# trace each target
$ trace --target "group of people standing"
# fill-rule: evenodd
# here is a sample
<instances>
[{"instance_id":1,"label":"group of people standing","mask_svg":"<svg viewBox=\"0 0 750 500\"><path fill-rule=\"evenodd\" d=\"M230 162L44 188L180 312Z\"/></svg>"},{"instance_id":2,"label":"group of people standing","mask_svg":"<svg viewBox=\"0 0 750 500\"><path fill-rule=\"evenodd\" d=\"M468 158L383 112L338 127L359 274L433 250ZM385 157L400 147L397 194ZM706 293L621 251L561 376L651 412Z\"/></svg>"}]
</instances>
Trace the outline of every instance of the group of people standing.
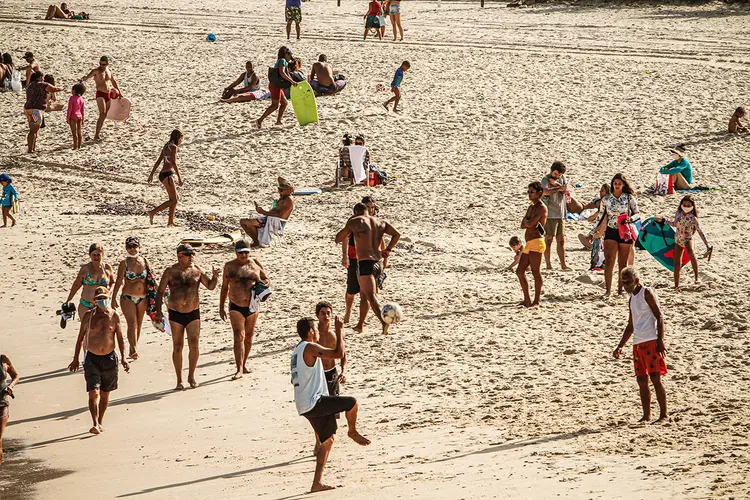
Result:
<instances>
[{"instance_id":1,"label":"group of people standing","mask_svg":"<svg viewBox=\"0 0 750 500\"><path fill-rule=\"evenodd\" d=\"M404 38L404 31L402 26L401 17L402 10L401 7L402 0L371 0L368 6L368 12L364 15L365 25L365 29L364 38L366 39L369 30L374 29L377 35L381 41L385 33L387 22L386 18L390 17L393 30L393 41L396 41L398 36L402 42ZM302 12L302 4L308 0L285 0L285 7L286 35L289 41L291 38L292 23L295 26L296 38L299 41L301 37L301 25L303 17Z\"/></svg>"}]
</instances>

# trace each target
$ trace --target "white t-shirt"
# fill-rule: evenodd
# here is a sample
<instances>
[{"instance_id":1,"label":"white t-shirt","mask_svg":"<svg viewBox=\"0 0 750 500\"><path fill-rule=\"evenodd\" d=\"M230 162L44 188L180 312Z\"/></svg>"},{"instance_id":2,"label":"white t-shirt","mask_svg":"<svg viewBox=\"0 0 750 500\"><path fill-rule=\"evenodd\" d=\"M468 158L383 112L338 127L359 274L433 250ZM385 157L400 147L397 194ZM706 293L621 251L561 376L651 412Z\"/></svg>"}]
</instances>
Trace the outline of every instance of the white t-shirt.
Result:
<instances>
[{"instance_id":1,"label":"white t-shirt","mask_svg":"<svg viewBox=\"0 0 750 500\"><path fill-rule=\"evenodd\" d=\"M313 409L317 403L321 396L328 396L329 394L321 359L316 357L315 364L311 367L305 363L303 354L305 349L309 342L303 341L293 350L291 358L291 370L292 382L294 386L295 402L298 413L301 415Z\"/></svg>"},{"instance_id":2,"label":"white t-shirt","mask_svg":"<svg viewBox=\"0 0 750 500\"><path fill-rule=\"evenodd\" d=\"M642 286L638 293L632 296L630 300L630 310L634 329L633 340L634 345L658 339L657 320L647 302L645 296L647 287ZM651 291L657 305L659 305L658 297Z\"/></svg>"}]
</instances>

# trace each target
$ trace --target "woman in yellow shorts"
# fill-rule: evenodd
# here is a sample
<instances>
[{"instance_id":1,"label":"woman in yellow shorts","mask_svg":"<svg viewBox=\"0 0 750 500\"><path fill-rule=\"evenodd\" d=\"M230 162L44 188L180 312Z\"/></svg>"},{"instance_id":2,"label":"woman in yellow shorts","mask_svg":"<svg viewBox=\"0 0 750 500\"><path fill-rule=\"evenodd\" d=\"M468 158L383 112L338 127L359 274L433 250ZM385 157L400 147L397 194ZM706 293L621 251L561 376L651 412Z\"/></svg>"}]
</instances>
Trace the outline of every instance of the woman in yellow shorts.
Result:
<instances>
[{"instance_id":1,"label":"woman in yellow shorts","mask_svg":"<svg viewBox=\"0 0 750 500\"><path fill-rule=\"evenodd\" d=\"M528 307L535 307L539 305L542 287L541 263L546 246L544 239L543 228L547 218L547 209L541 200L543 189L539 181L529 184L527 193L531 203L521 224L521 228L525 230L525 243L516 273L519 279L524 295L523 306ZM530 297L529 284L526 278L526 271L530 266L534 280L535 294L533 303Z\"/></svg>"}]
</instances>

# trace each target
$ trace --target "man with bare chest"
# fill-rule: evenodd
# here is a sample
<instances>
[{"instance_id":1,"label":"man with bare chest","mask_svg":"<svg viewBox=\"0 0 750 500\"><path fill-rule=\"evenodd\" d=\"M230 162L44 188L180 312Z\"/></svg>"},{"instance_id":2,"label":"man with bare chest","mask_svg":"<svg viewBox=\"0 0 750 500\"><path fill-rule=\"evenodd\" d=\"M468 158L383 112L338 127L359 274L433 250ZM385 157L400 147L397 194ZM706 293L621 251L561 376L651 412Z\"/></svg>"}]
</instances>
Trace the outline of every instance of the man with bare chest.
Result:
<instances>
[{"instance_id":1,"label":"man with bare chest","mask_svg":"<svg viewBox=\"0 0 750 500\"><path fill-rule=\"evenodd\" d=\"M389 325L383 321L381 308L376 295L376 278L375 274L381 258L387 257L400 238L400 233L388 223L366 214L367 206L359 202L354 209L355 215L349 219L345 227L336 234L335 243L340 244L348 238L350 234L354 237L357 256L358 276L360 291L367 299L382 325L383 334L387 334ZM381 243L386 234L391 236L389 244L381 251Z\"/></svg>"},{"instance_id":2,"label":"man with bare chest","mask_svg":"<svg viewBox=\"0 0 750 500\"><path fill-rule=\"evenodd\" d=\"M93 77L96 85L96 99L99 115L96 126L95 139L96 141L100 140L100 133L110 107L110 91L109 82L111 82L112 88L120 90L118 85L111 71L108 67L109 61L107 56L101 56L98 67L91 70L85 77L81 79L81 82Z\"/></svg>"},{"instance_id":3,"label":"man with bare chest","mask_svg":"<svg viewBox=\"0 0 750 500\"><path fill-rule=\"evenodd\" d=\"M124 349L124 342L118 314L110 306L109 290L105 287L97 287L94 296L96 306L88 311L81 319L81 327L76 343L73 360L68 367L71 372L77 371L80 367L79 356L84 340L86 345L83 367L88 395L88 404L93 424L90 433L99 434L105 430L102 426L103 418L109 402L109 393L118 388L118 358L115 352L115 336L119 348L121 364L127 373L130 368L125 358Z\"/></svg>"},{"instance_id":4,"label":"man with bare chest","mask_svg":"<svg viewBox=\"0 0 750 500\"><path fill-rule=\"evenodd\" d=\"M229 317L234 336L234 351L236 366L236 372L232 379L241 379L244 373L249 373L246 363L251 350L253 337L261 301L265 299L266 295L259 296L256 289L261 287L255 285L261 283L269 286L270 282L260 262L250 256L251 248L250 243L244 240L240 240L235 245L236 258L226 263L224 267L220 299L220 318L226 322L227 314L225 307L227 296L229 300Z\"/></svg>"},{"instance_id":5,"label":"man with bare chest","mask_svg":"<svg viewBox=\"0 0 750 500\"><path fill-rule=\"evenodd\" d=\"M318 320L318 344L326 348L335 349L337 341L335 331L332 330L332 321L337 317L333 315L332 306L329 301L321 301L316 306L316 316ZM345 375L346 357L345 353L340 360L341 372L339 373L336 366L335 359L321 359L330 397L331 396L340 396L340 384L344 384L346 380Z\"/></svg>"},{"instance_id":6,"label":"man with bare chest","mask_svg":"<svg viewBox=\"0 0 750 500\"><path fill-rule=\"evenodd\" d=\"M182 355L185 335L187 335L189 350L189 361L188 382L193 389L199 386L195 378L195 372L199 356L200 312L199 287L202 283L208 290L214 290L218 282L219 270L212 267L212 276L210 280L206 273L194 264L195 250L188 244L180 244L177 248L177 254L178 262L165 270L158 288L156 300L156 313L155 320L158 325L162 320L162 303L168 286L170 293L168 300L168 315L172 333L173 347L172 357L177 379L175 390L183 390L182 375Z\"/></svg>"}]
</instances>

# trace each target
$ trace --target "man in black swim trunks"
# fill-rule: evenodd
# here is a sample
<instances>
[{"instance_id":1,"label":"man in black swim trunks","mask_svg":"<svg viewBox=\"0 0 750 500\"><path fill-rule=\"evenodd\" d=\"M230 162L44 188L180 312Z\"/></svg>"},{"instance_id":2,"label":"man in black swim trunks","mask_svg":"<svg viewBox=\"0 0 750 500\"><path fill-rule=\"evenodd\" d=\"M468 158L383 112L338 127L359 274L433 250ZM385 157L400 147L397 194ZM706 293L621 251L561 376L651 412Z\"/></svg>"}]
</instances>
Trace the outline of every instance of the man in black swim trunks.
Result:
<instances>
[{"instance_id":1,"label":"man in black swim trunks","mask_svg":"<svg viewBox=\"0 0 750 500\"><path fill-rule=\"evenodd\" d=\"M251 257L251 244L247 241L241 240L236 242L235 247L236 258L226 263L224 267L220 299L220 318L226 322L227 314L225 307L227 296L229 300L229 317L234 336L234 351L236 366L236 372L231 379L235 380L243 377L243 373L249 373L246 363L251 350L253 338L261 300L252 290L258 280L270 286L270 282L259 260Z\"/></svg>"},{"instance_id":2,"label":"man in black swim trunks","mask_svg":"<svg viewBox=\"0 0 750 500\"><path fill-rule=\"evenodd\" d=\"M162 322L162 304L167 287L169 287L168 311L173 343L173 352L172 357L177 379L175 390L184 390L182 379L182 355L185 334L187 334L189 350L189 363L188 382L193 389L199 386L195 378L195 372L199 356L199 340L200 332L199 287L201 283L209 290L214 290L218 282L219 270L212 266L212 276L210 280L207 274L194 264L195 251L190 244L180 244L177 248L177 254L178 262L165 270L159 284L156 301L156 311L155 322L158 324Z\"/></svg>"},{"instance_id":3,"label":"man in black swim trunks","mask_svg":"<svg viewBox=\"0 0 750 500\"><path fill-rule=\"evenodd\" d=\"M333 319L338 320L338 317L333 315L332 306L329 301L320 301L316 306L316 316L318 320L318 343L322 346L327 348L334 349L336 345L336 335L331 329ZM335 359L323 359L322 363L330 396L339 396L340 392L340 384L346 383L345 371L346 367L346 355L344 354L340 359L340 374L336 366ZM337 413L336 418L340 418Z\"/></svg>"},{"instance_id":4,"label":"man in black swim trunks","mask_svg":"<svg viewBox=\"0 0 750 500\"><path fill-rule=\"evenodd\" d=\"M80 367L79 356L82 346L86 349L83 366L89 400L89 408L92 419L93 425L89 432L93 434L99 434L105 430L102 426L104 414L108 406L110 392L116 390L118 386L118 358L115 352L115 336L119 348L121 364L127 373L130 368L125 358L124 349L125 344L118 315L110 306L109 290L105 287L97 287L94 296L96 307L88 310L81 319L81 326L75 347L73 360L68 367L71 372L77 371Z\"/></svg>"},{"instance_id":5,"label":"man in black swim trunks","mask_svg":"<svg viewBox=\"0 0 750 500\"><path fill-rule=\"evenodd\" d=\"M367 299L381 323L383 334L387 334L389 325L383 320L380 305L377 300L376 289L376 275L379 271L379 261L384 257L388 257L400 238L400 233L388 223L366 214L367 207L359 202L355 207L355 216L351 217L344 228L338 232L334 241L339 244L347 240L349 236L353 234L357 255L358 280L360 287L360 291ZM381 250L381 244L385 234L391 235L391 239L387 246Z\"/></svg>"},{"instance_id":6,"label":"man in black swim trunks","mask_svg":"<svg viewBox=\"0 0 750 500\"><path fill-rule=\"evenodd\" d=\"M297 322L297 332L302 341L294 348L291 358L291 381L294 387L295 402L298 413L308 419L321 443L316 452L316 467L311 492L335 489L322 483L322 474L332 447L337 426L335 415L344 411L348 426L348 436L357 443L363 446L368 446L371 442L356 431L358 405L355 398L329 395L323 368L322 359L331 360L340 359L346 355L343 334L343 323L337 318L335 323L336 345L333 349L323 347L316 342L315 320L311 318L303 318Z\"/></svg>"}]
</instances>

